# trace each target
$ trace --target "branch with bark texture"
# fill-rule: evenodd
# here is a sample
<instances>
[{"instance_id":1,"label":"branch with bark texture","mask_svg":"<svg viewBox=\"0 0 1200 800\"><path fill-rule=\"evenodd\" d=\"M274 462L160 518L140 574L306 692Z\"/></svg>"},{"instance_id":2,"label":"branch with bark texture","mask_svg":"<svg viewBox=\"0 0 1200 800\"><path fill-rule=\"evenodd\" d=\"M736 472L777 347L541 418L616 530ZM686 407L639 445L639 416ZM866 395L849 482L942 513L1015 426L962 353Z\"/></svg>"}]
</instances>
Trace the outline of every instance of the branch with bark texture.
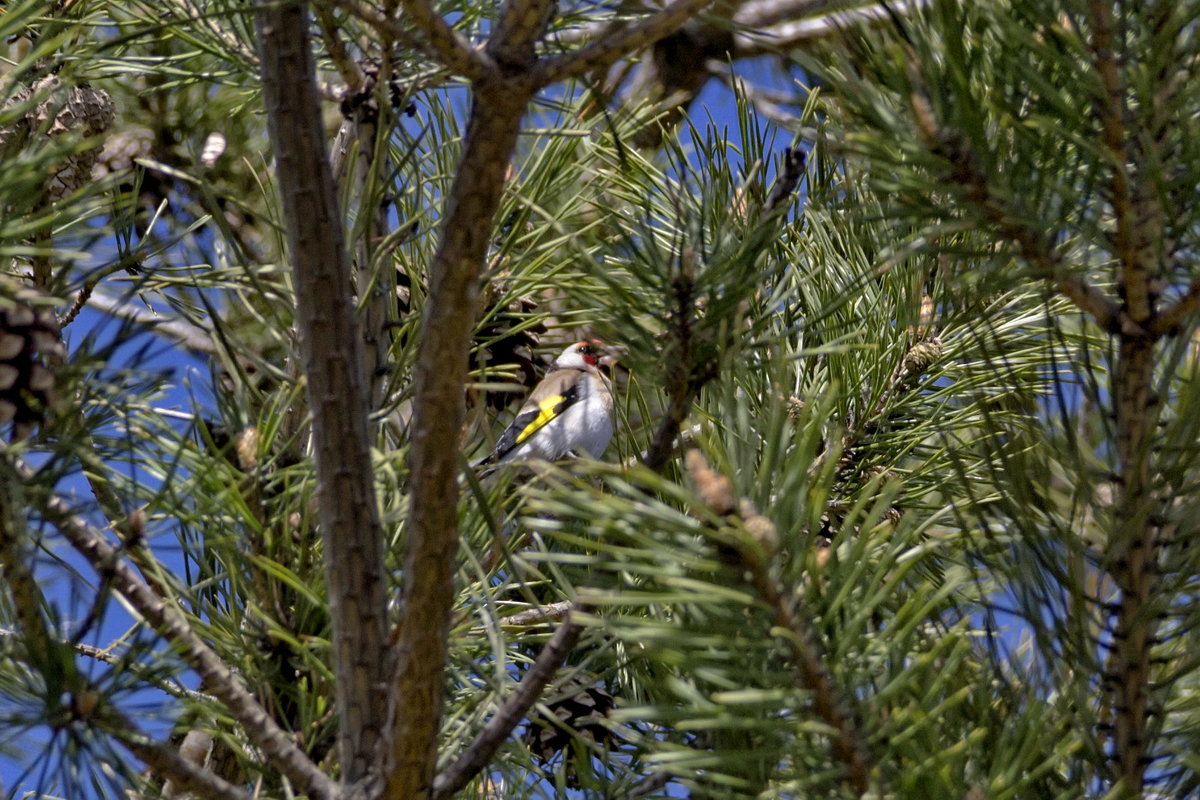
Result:
<instances>
[{"instance_id":1,"label":"branch with bark texture","mask_svg":"<svg viewBox=\"0 0 1200 800\"><path fill-rule=\"evenodd\" d=\"M594 41L573 52L544 60L535 70L534 81L543 86L599 69L605 69L624 56L664 38L705 8L715 0L678 0L654 14L635 22L620 21L609 24L599 33Z\"/></svg>"},{"instance_id":2,"label":"branch with bark texture","mask_svg":"<svg viewBox=\"0 0 1200 800\"><path fill-rule=\"evenodd\" d=\"M735 58L745 58L774 53L839 34L849 28L882 24L891 20L894 16L908 14L922 2L900 2L889 4L876 4L832 11L829 3L818 0L767 0L765 2L749 3L733 18L737 28L733 34L731 55ZM815 13L820 16L808 16Z\"/></svg>"},{"instance_id":3,"label":"branch with bark texture","mask_svg":"<svg viewBox=\"0 0 1200 800\"><path fill-rule=\"evenodd\" d=\"M350 785L379 770L379 752L387 724L385 681L388 658L383 533L378 517L368 435L368 390L364 379L362 346L354 316L350 265L325 135L309 38L306 3L260 5L255 15L270 139L274 150L289 253L296 284L297 317L312 422L319 516L330 601L342 780Z\"/></svg>"}]
</instances>

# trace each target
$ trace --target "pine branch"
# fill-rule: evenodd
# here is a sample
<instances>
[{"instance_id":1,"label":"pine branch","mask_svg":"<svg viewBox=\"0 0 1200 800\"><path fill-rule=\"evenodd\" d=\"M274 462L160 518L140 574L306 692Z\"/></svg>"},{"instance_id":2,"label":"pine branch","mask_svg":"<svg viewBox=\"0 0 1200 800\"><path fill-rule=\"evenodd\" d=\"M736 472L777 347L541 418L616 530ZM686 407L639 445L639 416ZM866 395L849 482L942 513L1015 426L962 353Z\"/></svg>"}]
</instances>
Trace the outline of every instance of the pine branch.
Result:
<instances>
[{"instance_id":1,"label":"pine branch","mask_svg":"<svg viewBox=\"0 0 1200 800\"><path fill-rule=\"evenodd\" d=\"M693 375L695 369L693 348L694 318L696 310L694 264L695 254L689 251L679 254L679 270L672 280L673 293L668 334L673 340L674 347L673 357L668 361L667 390L668 400L666 411L642 460L643 465L655 472L662 472L674 453L683 424L690 412L693 402L704 384L716 375L705 376Z\"/></svg>"},{"instance_id":2,"label":"pine branch","mask_svg":"<svg viewBox=\"0 0 1200 800\"><path fill-rule=\"evenodd\" d=\"M734 559L743 569L759 598L769 610L774 622L788 648L802 685L810 693L815 714L834 731L832 738L832 754L845 770L847 782L860 796L870 792L870 776L873 766L865 740L840 695L832 673L826 664L821 644L811 624L795 606L793 595L772 575L771 562L778 545L778 535L770 521L758 514L748 502L735 497L730 481L713 470L698 449L690 449L686 457L686 467L697 493L708 509L734 527L738 540L733 547L722 550L722 554Z\"/></svg>"},{"instance_id":3,"label":"pine branch","mask_svg":"<svg viewBox=\"0 0 1200 800\"><path fill-rule=\"evenodd\" d=\"M1151 243L1162 240L1163 216L1137 177L1145 160L1162 158L1160 153L1130 152L1130 145L1152 147L1141 134L1132 137L1128 128L1127 90L1120 76L1127 54L1122 50L1111 7L1100 0L1089 0L1088 10L1092 31L1088 49L1103 93L1094 100L1109 169L1109 195L1114 221L1113 245L1119 266L1116 278L1122 303L1122 315L1135 323L1120 330L1114 386L1118 467L1118 494L1114 535L1108 555L1120 593L1106 684L1112 688L1114 710L1112 741L1118 776L1132 796L1140 797L1145 789L1151 743L1150 704L1152 649L1159 626L1154 606L1159 586L1160 527L1154 520L1154 484L1151 443L1161 408L1154 385L1155 351L1159 335L1174 329L1194 302L1191 289L1163 318L1157 308L1157 291L1151 287L1162 277Z\"/></svg>"},{"instance_id":4,"label":"pine branch","mask_svg":"<svg viewBox=\"0 0 1200 800\"><path fill-rule=\"evenodd\" d=\"M1115 225L1115 249L1123 271L1124 298L1126 311L1135 323L1142 325L1148 321L1153 312L1148 283L1149 275L1135 241L1135 229L1139 223L1135 217L1134 192L1130 173L1133 168L1125 141L1127 137L1124 102L1124 88L1120 79L1118 55L1113 52L1114 24L1111 7L1103 0L1088 0L1088 10L1094 32L1089 42L1094 67L1100 79L1103 95L1095 100L1096 111L1100 119L1103 143L1108 152L1110 179L1109 190Z\"/></svg>"},{"instance_id":5,"label":"pine branch","mask_svg":"<svg viewBox=\"0 0 1200 800\"><path fill-rule=\"evenodd\" d=\"M1150 327L1150 333L1156 337L1176 335L1185 325L1191 317L1195 316L1200 310L1200 280L1191 284L1185 294L1172 305L1155 316Z\"/></svg>"},{"instance_id":6,"label":"pine branch","mask_svg":"<svg viewBox=\"0 0 1200 800\"><path fill-rule=\"evenodd\" d=\"M582 625L568 618L558 628L539 653L531 667L526 671L516 689L507 699L454 763L435 778L432 795L435 800L447 800L466 785L491 759L556 675L564 660L573 651L582 631ZM579 605L573 605L571 610L577 612L583 610Z\"/></svg>"},{"instance_id":7,"label":"pine branch","mask_svg":"<svg viewBox=\"0 0 1200 800\"><path fill-rule=\"evenodd\" d=\"M80 642L70 642L63 640L54 640L50 647L70 647L78 655L112 665L120 665L122 669L146 679L158 688L174 696L204 702L210 702L214 699L211 695L191 689L173 680L150 675L143 675L146 671L141 664L127 660L112 653L115 643L106 648L100 648ZM22 634L17 631L0 627L0 640L8 639L16 643L23 641Z\"/></svg>"},{"instance_id":8,"label":"pine branch","mask_svg":"<svg viewBox=\"0 0 1200 800\"><path fill-rule=\"evenodd\" d=\"M154 593L120 557L121 553L72 511L66 501L52 495L45 503L45 515L81 555L89 561L97 572L107 577L113 589L162 636L176 647L216 698L225 705L244 729L251 742L287 777L318 800L333 800L338 793L336 784L296 746L291 736L276 724L235 674L192 628L183 613L172 603Z\"/></svg>"},{"instance_id":9,"label":"pine branch","mask_svg":"<svg viewBox=\"0 0 1200 800\"><path fill-rule=\"evenodd\" d=\"M606 69L618 60L668 35L711 4L715 0L676 0L665 8L636 22L622 20L611 23L598 33L593 41L573 52L543 60L534 70L533 79L540 87L600 69Z\"/></svg>"},{"instance_id":10,"label":"pine branch","mask_svg":"<svg viewBox=\"0 0 1200 800\"><path fill-rule=\"evenodd\" d=\"M341 196L348 199L347 214L358 213L360 230L355 242L355 285L359 298L356 322L363 345L363 373L368 384L369 408L374 409L379 406L386 389L387 362L392 343L392 328L398 312L394 271L379 268L378 245L387 240L390 232L389 210L390 200L385 183L392 170L387 148L383 143L391 129L391 74L395 42L382 33L381 56L377 69L362 73L354 87L340 102L343 118L332 147L331 166ZM347 173L352 164L354 173Z\"/></svg>"},{"instance_id":11,"label":"pine branch","mask_svg":"<svg viewBox=\"0 0 1200 800\"><path fill-rule=\"evenodd\" d=\"M330 600L343 782L354 783L378 770L379 750L388 715L384 692L387 655L383 532L378 518L368 436L368 395L364 379L361 339L355 322L349 259L345 244L337 193L329 162L308 34L306 4L259 6L255 20L262 66L265 100L297 297L297 317L311 412L317 477L318 511Z\"/></svg>"},{"instance_id":12,"label":"pine branch","mask_svg":"<svg viewBox=\"0 0 1200 800\"><path fill-rule=\"evenodd\" d=\"M962 133L945 127L935 118L931 105L926 97L914 91L910 98L914 117L923 140L931 153L945 160L950 168L950 179L964 189L964 199L1004 237L1016 245L1022 257L1035 271L1037 277L1053 284L1057 290L1090 316L1100 328L1112 334L1124 328L1140 329L1139 324L1129 319L1118 303L1078 274L1064 274L1067 268L1061 253L1042 232L1036 230L1023 221L1022 216L993 191L989 178L982 170L974 153Z\"/></svg>"}]
</instances>

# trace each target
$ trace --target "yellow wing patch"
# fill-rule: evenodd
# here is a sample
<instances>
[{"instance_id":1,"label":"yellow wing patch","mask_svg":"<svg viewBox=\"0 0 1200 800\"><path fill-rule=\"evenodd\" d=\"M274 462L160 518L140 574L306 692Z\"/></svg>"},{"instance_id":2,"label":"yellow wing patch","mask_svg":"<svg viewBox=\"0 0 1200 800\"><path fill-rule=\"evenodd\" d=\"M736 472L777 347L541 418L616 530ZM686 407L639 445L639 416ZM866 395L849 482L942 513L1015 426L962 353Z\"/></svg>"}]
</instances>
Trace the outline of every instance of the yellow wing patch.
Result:
<instances>
[{"instance_id":1,"label":"yellow wing patch","mask_svg":"<svg viewBox=\"0 0 1200 800\"><path fill-rule=\"evenodd\" d=\"M562 395L555 395L542 399L538 405L539 412L537 416L528 423L521 431L517 437L516 444L521 444L534 433L561 413L560 405L566 398Z\"/></svg>"}]
</instances>

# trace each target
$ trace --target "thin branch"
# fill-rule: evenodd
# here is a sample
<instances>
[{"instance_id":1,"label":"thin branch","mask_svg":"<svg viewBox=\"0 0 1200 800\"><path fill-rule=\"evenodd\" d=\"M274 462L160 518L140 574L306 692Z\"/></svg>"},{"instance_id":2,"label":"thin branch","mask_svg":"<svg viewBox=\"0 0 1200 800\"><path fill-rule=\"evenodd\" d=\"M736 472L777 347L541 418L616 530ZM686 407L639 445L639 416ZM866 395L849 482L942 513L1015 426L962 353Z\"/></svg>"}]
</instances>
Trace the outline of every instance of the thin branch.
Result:
<instances>
[{"instance_id":1,"label":"thin branch","mask_svg":"<svg viewBox=\"0 0 1200 800\"><path fill-rule=\"evenodd\" d=\"M409 30L394 19L381 13L372 6L365 5L355 0L324 0L325 4L335 7L360 20L373 28L385 38L398 44L407 50L423 52L430 52L430 49Z\"/></svg>"},{"instance_id":2,"label":"thin branch","mask_svg":"<svg viewBox=\"0 0 1200 800\"><path fill-rule=\"evenodd\" d=\"M668 363L667 386L668 401L667 408L642 461L643 465L655 472L662 472L674 453L683 424L690 412L692 404L703 385L703 381L693 374L692 329L696 307L695 298L694 253L686 250L679 255L679 272L672 278L673 304L668 322L670 335L676 348Z\"/></svg>"},{"instance_id":3,"label":"thin branch","mask_svg":"<svg viewBox=\"0 0 1200 800\"><path fill-rule=\"evenodd\" d=\"M473 81L479 80L495 72L495 65L490 57L474 47L439 15L427 0L401 0L406 13L423 36L428 45L424 49L445 66Z\"/></svg>"},{"instance_id":4,"label":"thin branch","mask_svg":"<svg viewBox=\"0 0 1200 800\"><path fill-rule=\"evenodd\" d=\"M87 305L117 318L146 325L156 334L162 334L172 339L177 343L196 353L212 354L217 351L216 345L206 331L182 319L165 317L157 311L129 300L119 298L102 292L94 293L88 298Z\"/></svg>"},{"instance_id":5,"label":"thin branch","mask_svg":"<svg viewBox=\"0 0 1200 800\"><path fill-rule=\"evenodd\" d=\"M63 316L59 322L59 326L60 330L71 324L86 305L94 290L98 282L97 280L90 280L84 284L79 291L71 307Z\"/></svg>"},{"instance_id":6,"label":"thin branch","mask_svg":"<svg viewBox=\"0 0 1200 800\"><path fill-rule=\"evenodd\" d=\"M383 533L378 516L368 434L368 393L363 373L363 349L354 316L350 262L345 243L337 191L330 165L308 31L306 5L259 5L255 18L262 68L264 96L297 298L296 320L304 362L317 476L318 516L324 549L325 575L329 590L342 779L351 785L379 770L379 750L387 723L385 676L388 669Z\"/></svg>"},{"instance_id":7,"label":"thin branch","mask_svg":"<svg viewBox=\"0 0 1200 800\"><path fill-rule=\"evenodd\" d=\"M213 749L214 736L211 732L194 726L184 737L178 747L178 753L186 761L199 767L203 766L211 754ZM186 798L188 791L187 787L178 784L170 779L163 783L162 791L163 797L172 800L182 797Z\"/></svg>"},{"instance_id":8,"label":"thin branch","mask_svg":"<svg viewBox=\"0 0 1200 800\"><path fill-rule=\"evenodd\" d=\"M314 12L325 48L347 88L348 93L356 91L363 85L365 78L363 71L350 55L341 35L341 31L329 8L319 2L314 8Z\"/></svg>"},{"instance_id":9,"label":"thin branch","mask_svg":"<svg viewBox=\"0 0 1200 800\"><path fill-rule=\"evenodd\" d=\"M1023 259L1033 267L1038 277L1051 283L1080 309L1089 315L1105 331L1115 333L1127 326L1131 331L1140 330L1140 324L1129 319L1117 302L1078 274L1062 275L1067 268L1061 254L1046 235L1030 226L993 191L991 181L981 168L966 139L956 131L942 127L934 115L932 106L922 94L914 90L910 97L913 108L913 116L923 140L931 153L945 160L949 167L949 178L964 189L965 199L979 211L985 220L995 226L999 233L1017 246Z\"/></svg>"},{"instance_id":10,"label":"thin branch","mask_svg":"<svg viewBox=\"0 0 1200 800\"><path fill-rule=\"evenodd\" d=\"M679 439L683 423L689 414L695 395L688 387L685 380L672 385L669 391L669 401L666 413L660 422L650 445L645 452L642 458L643 465L655 472L662 472L674 453Z\"/></svg>"},{"instance_id":11,"label":"thin branch","mask_svg":"<svg viewBox=\"0 0 1200 800\"><path fill-rule=\"evenodd\" d=\"M1150 328L1150 333L1156 337L1175 335L1183 328L1189 318L1200 312L1200 281L1192 283L1184 295L1178 299L1175 303L1155 317Z\"/></svg>"},{"instance_id":12,"label":"thin branch","mask_svg":"<svg viewBox=\"0 0 1200 800\"><path fill-rule=\"evenodd\" d=\"M120 551L108 543L103 536L71 511L69 504L59 496L51 496L45 503L46 516L81 555L85 557L99 573L107 577L111 585L157 632L174 645L199 675L204 685L210 687L212 695L221 701L245 730L251 742L290 780L319 800L333 800L337 794L337 785L295 745L293 737L279 727L242 683L240 679L196 633L182 612L172 603L154 593L120 557Z\"/></svg>"},{"instance_id":13,"label":"thin branch","mask_svg":"<svg viewBox=\"0 0 1200 800\"><path fill-rule=\"evenodd\" d=\"M192 763L173 747L167 744L155 742L129 719L120 714L115 708L107 707L91 719L97 726L113 736L148 767L157 776L165 779L175 786L202 800L252 800L252 796L241 788L225 780L211 771Z\"/></svg>"},{"instance_id":14,"label":"thin branch","mask_svg":"<svg viewBox=\"0 0 1200 800\"><path fill-rule=\"evenodd\" d=\"M846 13L865 10L861 8L845 8L856 4L861 0L749 0L738 10L733 19L739 29L758 29L784 22L793 22L819 15L831 15L835 12ZM819 19L829 19L829 16L823 16Z\"/></svg>"},{"instance_id":15,"label":"thin branch","mask_svg":"<svg viewBox=\"0 0 1200 800\"><path fill-rule=\"evenodd\" d=\"M567 655L572 651L579 639L582 629L579 623L568 618L558 628L523 676L518 686L454 763L436 777L433 784L433 799L446 800L465 786L491 759L497 750L509 736L557 673ZM572 607L572 611L583 610L577 605Z\"/></svg>"},{"instance_id":16,"label":"thin branch","mask_svg":"<svg viewBox=\"0 0 1200 800\"><path fill-rule=\"evenodd\" d=\"M1128 150L1126 144L1125 110L1117 54L1113 52L1114 37L1112 9L1106 0L1089 0L1088 8L1093 30L1089 43L1094 67L1100 79L1103 94L1095 99L1094 106L1100 119L1103 143L1108 152L1108 167L1111 172L1110 195L1115 228L1115 248L1122 268L1118 279L1123 283L1125 306L1131 318L1138 324L1146 324L1153 312L1149 289L1147 271L1135 241L1136 221Z\"/></svg>"},{"instance_id":17,"label":"thin branch","mask_svg":"<svg viewBox=\"0 0 1200 800\"><path fill-rule=\"evenodd\" d=\"M573 52L544 60L534 69L534 80L540 87L599 69L605 69L621 58L645 47L670 34L711 4L714 0L676 0L662 10L634 22L623 20L610 23L588 44Z\"/></svg>"},{"instance_id":18,"label":"thin branch","mask_svg":"<svg viewBox=\"0 0 1200 800\"><path fill-rule=\"evenodd\" d=\"M113 654L109 648L100 648L80 642L68 642L59 639L53 645L60 646L69 646L79 655L113 665L120 665L121 668L155 683L156 687L174 696L202 702L213 702L214 696L191 689L173 680L139 674L143 672L142 665ZM21 642L21 634L11 629L0 627L0 639L10 639Z\"/></svg>"},{"instance_id":19,"label":"thin branch","mask_svg":"<svg viewBox=\"0 0 1200 800\"><path fill-rule=\"evenodd\" d=\"M499 619L498 623L503 626L524 626L560 620L567 616L575 605L572 601L561 601L547 605L530 609L513 614Z\"/></svg>"}]
</instances>

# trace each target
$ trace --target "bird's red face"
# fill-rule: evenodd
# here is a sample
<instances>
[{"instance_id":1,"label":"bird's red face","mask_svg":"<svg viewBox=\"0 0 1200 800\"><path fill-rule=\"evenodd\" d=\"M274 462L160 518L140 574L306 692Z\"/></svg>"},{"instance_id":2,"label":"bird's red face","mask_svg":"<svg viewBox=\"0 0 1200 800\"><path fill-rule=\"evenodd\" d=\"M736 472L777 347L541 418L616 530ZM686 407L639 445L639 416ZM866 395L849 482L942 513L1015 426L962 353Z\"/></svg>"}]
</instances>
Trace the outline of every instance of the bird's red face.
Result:
<instances>
[{"instance_id":1,"label":"bird's red face","mask_svg":"<svg viewBox=\"0 0 1200 800\"><path fill-rule=\"evenodd\" d=\"M617 362L617 355L609 348L604 345L600 340L593 339L579 342L575 346L575 350L589 366L605 368L611 367Z\"/></svg>"},{"instance_id":2,"label":"bird's red face","mask_svg":"<svg viewBox=\"0 0 1200 800\"><path fill-rule=\"evenodd\" d=\"M576 347L576 351L588 365L597 366L600 362L603 355L603 345L597 340L588 340L577 343Z\"/></svg>"}]
</instances>

